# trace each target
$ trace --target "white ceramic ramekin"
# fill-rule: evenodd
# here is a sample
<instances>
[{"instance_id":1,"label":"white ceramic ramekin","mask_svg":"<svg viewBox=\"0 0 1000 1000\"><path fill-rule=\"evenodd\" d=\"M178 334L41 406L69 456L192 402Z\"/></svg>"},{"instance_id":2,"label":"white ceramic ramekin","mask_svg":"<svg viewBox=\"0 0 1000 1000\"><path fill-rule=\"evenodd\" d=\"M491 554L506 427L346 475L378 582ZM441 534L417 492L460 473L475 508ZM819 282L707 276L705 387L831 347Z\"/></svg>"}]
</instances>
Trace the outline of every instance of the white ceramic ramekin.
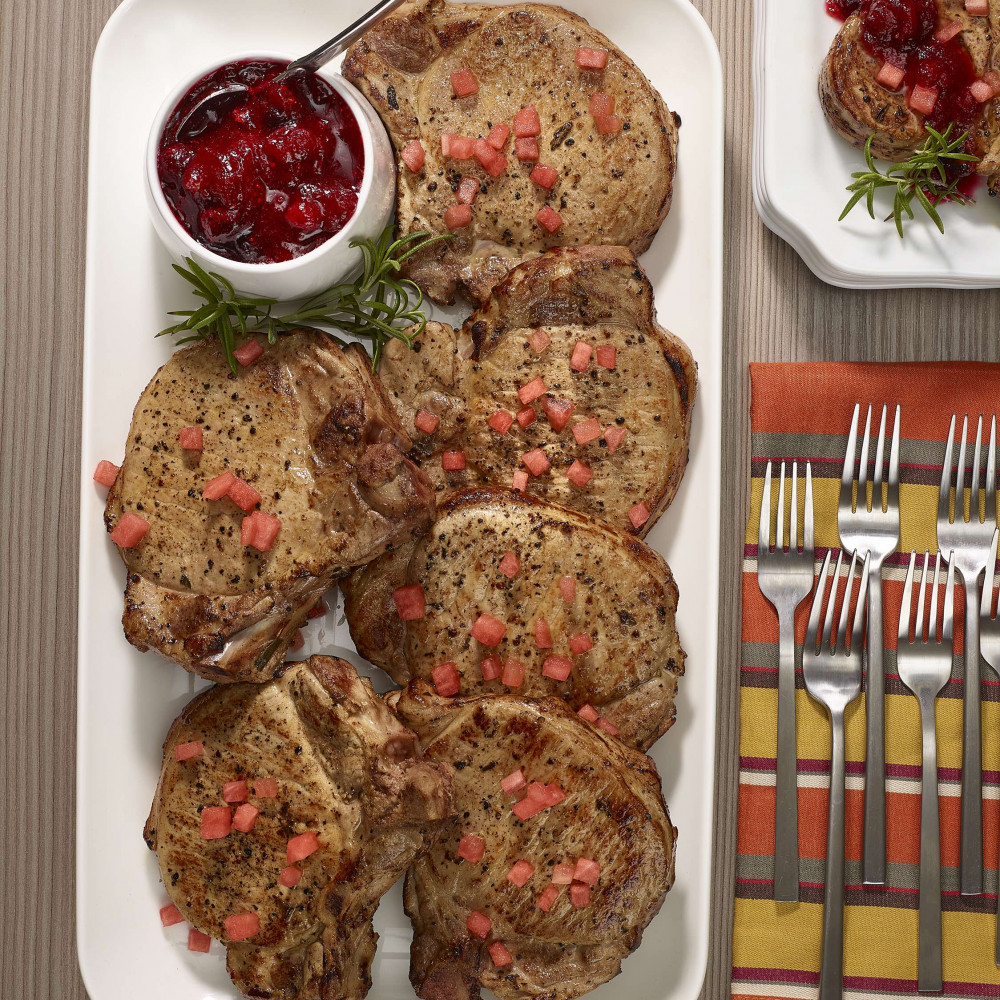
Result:
<instances>
[{"instance_id":1,"label":"white ceramic ramekin","mask_svg":"<svg viewBox=\"0 0 1000 1000\"><path fill-rule=\"evenodd\" d=\"M295 259L276 263L254 264L234 261L214 253L191 236L175 216L163 193L158 177L157 152L163 128L171 112L195 83L207 74L232 61L252 59L291 61L287 54L269 52L252 52L213 62L179 83L163 102L153 121L147 144L145 163L147 201L155 230L172 257L179 262L190 256L206 269L222 274L243 294L271 297L283 301L309 296L341 281L357 268L361 261L361 251L349 247L351 240L360 237L377 238L391 220L395 199L396 170L393 150L385 129L374 110L344 78L334 72L321 69L320 74L346 102L358 121L364 148L365 168L356 211L344 229L314 249Z\"/></svg>"}]
</instances>

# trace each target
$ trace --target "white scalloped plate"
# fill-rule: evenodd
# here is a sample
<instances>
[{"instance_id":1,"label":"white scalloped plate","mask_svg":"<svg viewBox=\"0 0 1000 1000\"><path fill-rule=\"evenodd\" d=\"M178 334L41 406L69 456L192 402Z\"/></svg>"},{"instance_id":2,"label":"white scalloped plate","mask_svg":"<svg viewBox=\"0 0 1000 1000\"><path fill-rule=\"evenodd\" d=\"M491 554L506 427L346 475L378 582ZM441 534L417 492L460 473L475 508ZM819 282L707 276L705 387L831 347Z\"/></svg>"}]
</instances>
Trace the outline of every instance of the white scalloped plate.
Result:
<instances>
[{"instance_id":1,"label":"white scalloped plate","mask_svg":"<svg viewBox=\"0 0 1000 1000\"><path fill-rule=\"evenodd\" d=\"M123 567L102 526L104 494L89 478L99 458L121 456L135 399L172 347L152 335L165 324L166 312L191 298L156 239L143 202L142 154L149 122L175 81L213 59L252 49L305 52L369 6L366 0L333 4L325 0L126 0L110 18L96 51L92 75L80 554L77 803L77 946L84 979L92 1000L228 1000L236 995L225 971L224 949L214 942L209 956L187 953L182 924L163 931L156 912L166 899L154 858L140 837L160 767L162 741L172 719L203 683L153 653L139 654L121 634ZM673 210L644 261L656 290L661 321L690 344L701 366L701 389L694 427L691 464L678 499L650 538L668 558L682 589L679 625L689 657L675 726L654 749L674 823L680 829L677 882L635 955L626 960L621 977L594 994L596 1000L624 994L635 1000L696 1000L707 963L711 875L720 487L723 124L721 67L716 46L704 22L686 0L637 0L612 8L600 0L576 0L573 6L631 54L684 120ZM375 921L381 937L373 972L372 1000L409 1000L414 996L407 977L410 931L397 886L382 902ZM303 653L336 651L378 676L358 658L336 610L311 625Z\"/></svg>"}]
</instances>

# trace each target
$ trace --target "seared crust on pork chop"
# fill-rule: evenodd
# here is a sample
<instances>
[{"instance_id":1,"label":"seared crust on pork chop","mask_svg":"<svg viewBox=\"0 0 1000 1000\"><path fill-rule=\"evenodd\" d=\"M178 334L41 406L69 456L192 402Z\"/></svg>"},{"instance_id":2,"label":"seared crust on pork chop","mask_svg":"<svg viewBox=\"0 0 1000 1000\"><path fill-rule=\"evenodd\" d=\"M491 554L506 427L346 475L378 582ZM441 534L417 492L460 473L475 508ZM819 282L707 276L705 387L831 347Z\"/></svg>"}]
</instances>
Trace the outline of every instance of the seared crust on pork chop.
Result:
<instances>
[{"instance_id":1,"label":"seared crust on pork chop","mask_svg":"<svg viewBox=\"0 0 1000 1000\"><path fill-rule=\"evenodd\" d=\"M440 509L437 521L427 535L357 571L341 584L351 634L359 652L402 684L416 678L429 681L441 663L455 663L463 694L501 694L508 690L500 679L484 680L481 664L489 656L524 664L524 680L516 692L531 698L559 694L576 710L589 704L614 725L628 744L645 750L674 723L678 679L684 672L685 656L674 624L679 593L665 560L644 543L586 517L507 490L487 486L454 494ZM423 587L426 609L424 618L403 622L392 595L398 588L417 584ZM483 612L506 623L504 639L492 648L471 637L470 629ZM551 655L572 661L569 679L561 682L542 675L543 665ZM512 579L499 566L509 551L520 563ZM586 635L593 647L578 654L571 650L570 639ZM550 631L549 644L539 645L539 621ZM562 587L567 577L573 582L568 601Z\"/></svg>"},{"instance_id":2,"label":"seared crust on pork chop","mask_svg":"<svg viewBox=\"0 0 1000 1000\"><path fill-rule=\"evenodd\" d=\"M370 922L381 896L438 835L440 824L453 811L452 769L446 762L424 760L414 738L348 662L319 656L291 666L282 677L267 684L214 686L193 700L174 723L165 742L162 772L144 834L148 846L155 851L165 889L187 922L226 945L229 973L246 996L290 1000L360 1000L368 991L376 937ZM204 808L226 807L221 790L225 782L247 781L247 803L259 811L251 830L204 840L201 827ZM285 851L291 838L307 833L317 835L319 848L297 864L302 879L291 888L279 881L279 874L290 865ZM233 941L226 927L226 917L248 913L257 915L260 931L245 940ZM174 749L195 740L205 745L201 755L178 762ZM258 779L276 781L277 797L261 797Z\"/></svg>"},{"instance_id":3,"label":"seared crust on pork chop","mask_svg":"<svg viewBox=\"0 0 1000 1000\"><path fill-rule=\"evenodd\" d=\"M430 324L418 340L416 353L397 340L386 346L378 374L415 446L411 454L443 496L457 488L487 482L510 486L525 454L541 448L552 468L530 478L526 488L531 494L606 521L623 530L645 536L675 496L687 463L692 414L697 388L697 367L685 343L656 324L651 284L629 250L615 247L581 247L551 251L512 270L458 332L443 324ZM512 417L525 407L517 392L540 377L546 391L525 410L537 418L526 428L515 422L502 434L487 422L500 411ZM547 406L564 406L573 404L567 425L558 431L547 416ZM467 468L453 473L442 469L444 452L463 450ZM584 372L571 369L572 354L581 340L593 350ZM442 422L430 436L414 424L420 409L436 414ZM583 488L566 477L575 460L584 464L594 474ZM596 420L601 432L581 444L574 428ZM637 527L628 514L641 501L650 517ZM597 358L600 348L614 348L614 369L605 368ZM540 351L531 343L537 330L549 341ZM609 447L609 433L623 437L616 448Z\"/></svg>"},{"instance_id":4,"label":"seared crust on pork chop","mask_svg":"<svg viewBox=\"0 0 1000 1000\"><path fill-rule=\"evenodd\" d=\"M674 879L675 833L664 805L659 778L651 760L583 722L555 698L538 701L516 697L440 699L415 682L406 692L389 695L402 721L416 732L426 757L455 766L456 813L428 854L414 863L407 875L403 900L414 927L410 974L416 993L427 1000L473 1000L485 987L502 1000L571 1000L618 975L622 959L639 945L643 930L659 909ZM558 786L566 798L521 821L511 809L516 800L531 796L538 786L506 795L500 780L520 768L527 782ZM537 906L540 895L552 884L556 865L569 865L573 875L581 857L600 866L589 895L582 885L557 884L557 896L547 912ZM462 836L482 837L486 848L480 861L462 860L457 854ZM523 887L507 880L512 867L520 860L534 867ZM490 920L485 939L473 934L466 924L472 911ZM513 962L497 966L488 949L499 942L508 950Z\"/></svg>"},{"instance_id":5,"label":"seared crust on pork chop","mask_svg":"<svg viewBox=\"0 0 1000 1000\"><path fill-rule=\"evenodd\" d=\"M359 347L343 351L322 334L302 332L282 337L251 366L232 376L216 344L204 343L175 353L154 377L136 404L123 465L108 498L104 521L110 531L126 511L136 513L151 524L139 546L120 550L128 570L123 623L128 640L140 649L154 648L199 675L221 681L265 681L281 670L285 653L306 615L336 578L424 529L433 514L433 493L425 476L404 456L410 444ZM281 529L271 550L265 553L241 543L243 512L231 499L207 500L202 497L206 482L227 471L250 483L261 496L260 509L281 519ZM204 451L183 451L177 435L186 426L202 428Z\"/></svg>"},{"instance_id":6,"label":"seared crust on pork chop","mask_svg":"<svg viewBox=\"0 0 1000 1000\"><path fill-rule=\"evenodd\" d=\"M586 244L625 245L638 255L647 249L670 208L679 122L634 62L582 18L557 6L528 3L495 6L429 0L407 4L370 31L349 50L342 72L375 105L396 147L398 167L397 218L400 232L447 232L443 214L457 202L455 190L464 175L481 181L471 225L457 231L457 239L438 244L412 259L408 272L437 302L452 303L458 288L479 303L509 268L549 247ZM512 125L515 114L533 104L540 115L539 162L557 170L560 177L549 191L529 179L534 163L520 163L515 155L513 135L503 150L509 166L498 178L491 177L475 159L462 161L442 156L441 136L448 132L470 138L485 137L496 124ZM613 134L599 135L588 105L597 91L611 94L623 126ZM608 50L608 64L603 71L581 70L574 61L579 47ZM478 80L478 94L457 99L450 75L467 67ZM421 171L411 171L398 156L413 139L421 141L427 158ZM544 205L552 206L562 218L562 228L550 235L535 219Z\"/></svg>"}]
</instances>

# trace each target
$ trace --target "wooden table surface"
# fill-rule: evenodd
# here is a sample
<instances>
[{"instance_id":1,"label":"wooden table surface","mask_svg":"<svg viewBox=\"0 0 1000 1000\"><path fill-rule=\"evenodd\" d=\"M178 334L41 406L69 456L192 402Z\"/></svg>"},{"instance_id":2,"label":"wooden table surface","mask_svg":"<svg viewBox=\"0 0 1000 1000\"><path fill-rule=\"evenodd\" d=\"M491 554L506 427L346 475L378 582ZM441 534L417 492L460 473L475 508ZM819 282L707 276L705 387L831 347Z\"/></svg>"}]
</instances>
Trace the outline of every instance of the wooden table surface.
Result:
<instances>
[{"instance_id":1,"label":"wooden table surface","mask_svg":"<svg viewBox=\"0 0 1000 1000\"><path fill-rule=\"evenodd\" d=\"M77 1000L86 996L76 964L74 914L74 788L77 543L88 87L92 51L116 0L4 0L0 5L0 208L4 217L0 315L8 317L0 343L0 618L0 901L0 997ZM751 193L751 6L748 0L696 0L721 47L726 86L725 336L726 340L723 469L746 470L748 441L748 362L755 360L997 360L1000 291L924 291L854 292L835 289L816 280L790 248L764 228L753 207ZM724 478L722 594L715 849L711 958L703 997L714 1000L728 996L738 757L737 708L740 556L746 505L746 476L729 474Z\"/></svg>"}]
</instances>

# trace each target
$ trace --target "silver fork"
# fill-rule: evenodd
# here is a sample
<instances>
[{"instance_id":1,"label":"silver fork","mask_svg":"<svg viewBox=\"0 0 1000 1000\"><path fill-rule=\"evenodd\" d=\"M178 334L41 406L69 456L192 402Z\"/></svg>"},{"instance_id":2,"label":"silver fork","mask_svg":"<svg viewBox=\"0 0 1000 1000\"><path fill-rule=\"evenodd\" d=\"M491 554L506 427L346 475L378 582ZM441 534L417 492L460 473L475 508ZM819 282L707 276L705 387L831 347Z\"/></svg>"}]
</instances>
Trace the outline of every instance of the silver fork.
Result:
<instances>
[{"instance_id":1,"label":"silver fork","mask_svg":"<svg viewBox=\"0 0 1000 1000\"><path fill-rule=\"evenodd\" d=\"M898 631L897 660L899 677L918 699L921 719L922 743L918 956L918 992L941 992L943 988L942 969L941 885L935 699L950 678L952 669L953 602L955 566L949 558L941 631L938 637L938 594L941 572L941 552L937 554L931 593L929 619L926 613L926 595L929 573L929 553L925 552L917 601L913 606L912 596L917 554L912 551L904 585ZM909 638L911 614L915 610L914 639Z\"/></svg>"},{"instance_id":2,"label":"silver fork","mask_svg":"<svg viewBox=\"0 0 1000 1000\"><path fill-rule=\"evenodd\" d=\"M992 423L985 473L985 520L981 514L980 491L983 474L981 462L982 415L978 422L968 505L965 501L966 447L968 416L963 419L962 435L954 486L954 515L951 502L952 462L956 419L952 416L942 469L937 519L938 550L953 552L953 561L965 587L963 734L961 790L961 829L960 888L963 895L981 895L983 884L982 806L982 761L980 699L980 654L978 600L978 582L987 565L990 540L996 527L996 418Z\"/></svg>"},{"instance_id":3,"label":"silver fork","mask_svg":"<svg viewBox=\"0 0 1000 1000\"><path fill-rule=\"evenodd\" d=\"M868 587L868 629L866 685L866 735L862 881L865 885L880 885L885 883L886 856L883 599L881 570L885 559L897 549L900 532L899 491L900 406L896 407L888 465L886 503L883 509L883 480L887 407L883 405L876 449L871 501L868 500L869 462L872 408L868 407L859 462L856 453L860 406L856 404L846 449L838 507L838 526L841 546L847 551L870 557L870 573ZM857 485L855 501L855 474Z\"/></svg>"},{"instance_id":4,"label":"silver fork","mask_svg":"<svg viewBox=\"0 0 1000 1000\"><path fill-rule=\"evenodd\" d=\"M848 621L858 554L852 556L838 627L835 618L838 584L843 557L842 550L838 556L824 616L822 607L831 557L830 551L825 557L813 599L803 654L803 675L808 693L826 708L831 721L831 757L826 866L819 1000L835 1000L842 997L843 960L844 826L845 798L845 713L847 706L860 695L862 680L862 648L864 629L865 595L870 573L870 556L865 556L851 632L848 636Z\"/></svg>"},{"instance_id":5,"label":"silver fork","mask_svg":"<svg viewBox=\"0 0 1000 1000\"><path fill-rule=\"evenodd\" d=\"M805 499L802 552L798 548L798 485L797 462L792 462L791 483L791 508L787 550L785 546L785 462L781 464L777 504L776 533L771 551L772 464L769 460L766 469L759 525L757 565L758 582L763 595L776 609L779 625L779 649L776 778L774 899L778 901L797 901L799 886L797 815L797 761L795 699L795 651L794 616L796 608L812 592L814 568L814 526L811 463L807 462L805 472Z\"/></svg>"},{"instance_id":6,"label":"silver fork","mask_svg":"<svg viewBox=\"0 0 1000 1000\"><path fill-rule=\"evenodd\" d=\"M995 530L993 536L987 562L987 574L984 581L980 611L980 643L982 658L1000 676L1000 617L993 617L994 581L998 541L1000 541L1000 531ZM1000 967L1000 892L997 894L997 917L995 947L995 963Z\"/></svg>"}]
</instances>

